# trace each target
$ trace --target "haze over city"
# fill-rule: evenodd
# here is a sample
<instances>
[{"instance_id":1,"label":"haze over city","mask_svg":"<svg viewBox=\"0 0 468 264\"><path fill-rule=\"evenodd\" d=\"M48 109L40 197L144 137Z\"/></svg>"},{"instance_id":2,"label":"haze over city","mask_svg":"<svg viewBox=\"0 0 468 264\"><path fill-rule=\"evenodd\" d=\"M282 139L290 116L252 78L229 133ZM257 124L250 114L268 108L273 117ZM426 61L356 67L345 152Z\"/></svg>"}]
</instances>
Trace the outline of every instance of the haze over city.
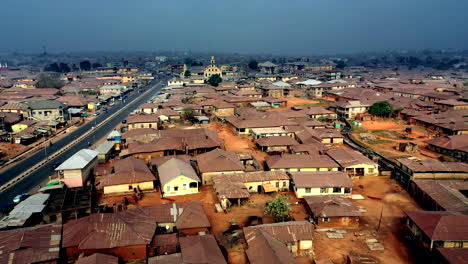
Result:
<instances>
[{"instance_id":1,"label":"haze over city","mask_svg":"<svg viewBox=\"0 0 468 264\"><path fill-rule=\"evenodd\" d=\"M143 0L138 1L108 0L97 1L21 0L3 0L1 4L2 24L2 39L0 45L0 52L38 53L45 44L49 52L90 51L180 51L240 53L244 54L267 53L282 55L312 55L394 50L414 50L430 48L445 49L463 49L468 47L468 1L446 0L346 0L303 0L281 1L276 0L232 1L165 1Z\"/></svg>"}]
</instances>

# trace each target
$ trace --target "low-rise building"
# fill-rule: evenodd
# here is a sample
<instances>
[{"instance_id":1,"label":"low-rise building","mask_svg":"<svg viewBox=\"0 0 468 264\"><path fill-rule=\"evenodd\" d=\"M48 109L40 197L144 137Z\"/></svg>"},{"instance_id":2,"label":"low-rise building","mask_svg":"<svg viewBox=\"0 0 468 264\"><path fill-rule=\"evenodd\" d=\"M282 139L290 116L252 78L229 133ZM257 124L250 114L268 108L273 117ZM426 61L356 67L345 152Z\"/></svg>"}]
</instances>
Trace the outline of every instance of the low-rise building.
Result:
<instances>
[{"instance_id":1,"label":"low-rise building","mask_svg":"<svg viewBox=\"0 0 468 264\"><path fill-rule=\"evenodd\" d=\"M158 124L159 120L158 116L155 114L140 114L138 115L131 115L127 117L127 122L129 131L130 130L134 129L151 128L158 128Z\"/></svg>"},{"instance_id":2,"label":"low-rise building","mask_svg":"<svg viewBox=\"0 0 468 264\"><path fill-rule=\"evenodd\" d=\"M232 152L225 151L218 148L209 152L204 153L197 156L196 158L198 169L201 175L202 184L208 185L212 185L213 181L212 177L215 175L241 173L245 172L245 168L241 162L237 154Z\"/></svg>"},{"instance_id":3,"label":"low-rise building","mask_svg":"<svg viewBox=\"0 0 468 264\"><path fill-rule=\"evenodd\" d=\"M290 152L291 147L297 144L298 144L296 140L289 136L273 136L269 137L263 137L256 140L255 142L260 149L265 152L271 153L272 152Z\"/></svg>"},{"instance_id":4,"label":"low-rise building","mask_svg":"<svg viewBox=\"0 0 468 264\"><path fill-rule=\"evenodd\" d=\"M305 155L285 154L280 156L278 155L265 157L265 161L266 165L269 170L274 171L280 170L288 172L313 171L338 171L338 165L331 159L327 156L323 155Z\"/></svg>"},{"instance_id":5,"label":"low-rise building","mask_svg":"<svg viewBox=\"0 0 468 264\"><path fill-rule=\"evenodd\" d=\"M81 187L85 185L89 178L94 168L98 163L98 157L99 152L94 150L88 149L82 149L65 161L55 169L56 173L57 171L58 179L59 180L69 187Z\"/></svg>"},{"instance_id":6,"label":"low-rise building","mask_svg":"<svg viewBox=\"0 0 468 264\"><path fill-rule=\"evenodd\" d=\"M466 162L468 161L468 135L455 135L451 136L439 137L425 141L428 145L427 148L434 151L452 158L459 161Z\"/></svg>"},{"instance_id":7,"label":"low-rise building","mask_svg":"<svg viewBox=\"0 0 468 264\"><path fill-rule=\"evenodd\" d=\"M359 227L359 220L362 214L357 206L353 205L352 201L348 198L337 196L325 195L323 196L305 196L304 199L313 220L320 227L330 227L334 228L343 227Z\"/></svg>"},{"instance_id":8,"label":"low-rise building","mask_svg":"<svg viewBox=\"0 0 468 264\"><path fill-rule=\"evenodd\" d=\"M294 185L294 189L295 193L298 198L302 198L306 196L319 195L331 195L350 196L352 192L352 188L353 184L350 178L344 172L332 171L320 171L315 172L292 172L291 177Z\"/></svg>"},{"instance_id":9,"label":"low-rise building","mask_svg":"<svg viewBox=\"0 0 468 264\"><path fill-rule=\"evenodd\" d=\"M59 101L53 100L39 100L37 101L29 102L28 105L29 116L37 120L46 121L55 121L60 123L68 120L69 118L67 110L68 106Z\"/></svg>"},{"instance_id":10,"label":"low-rise building","mask_svg":"<svg viewBox=\"0 0 468 264\"><path fill-rule=\"evenodd\" d=\"M374 162L359 152L358 151L341 148L328 151L327 154L329 156L340 166L342 170L346 172L349 176L353 177L372 176L378 176L379 172L377 163Z\"/></svg>"},{"instance_id":11,"label":"low-rise building","mask_svg":"<svg viewBox=\"0 0 468 264\"><path fill-rule=\"evenodd\" d=\"M461 162L441 162L436 160L428 159L421 160L421 159L414 157L405 158L397 159L397 163L400 168L407 174L405 175L397 175L397 179L403 182L407 182L408 180L423 179L468 179L468 164ZM408 179L405 177L411 177Z\"/></svg>"},{"instance_id":12,"label":"low-rise building","mask_svg":"<svg viewBox=\"0 0 468 264\"><path fill-rule=\"evenodd\" d=\"M175 158L169 160L158 166L158 173L162 196L170 196L191 194L198 193L200 180L197 174L193 168L190 164L182 160Z\"/></svg>"}]
</instances>

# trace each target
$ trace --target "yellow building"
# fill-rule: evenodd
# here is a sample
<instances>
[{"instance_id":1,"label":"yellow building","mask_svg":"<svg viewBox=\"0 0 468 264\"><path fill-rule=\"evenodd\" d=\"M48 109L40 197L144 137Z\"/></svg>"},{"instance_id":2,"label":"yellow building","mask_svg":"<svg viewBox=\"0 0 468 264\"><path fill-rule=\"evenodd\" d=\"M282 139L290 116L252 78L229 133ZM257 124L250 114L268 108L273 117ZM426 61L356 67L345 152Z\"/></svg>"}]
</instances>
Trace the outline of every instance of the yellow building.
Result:
<instances>
[{"instance_id":1,"label":"yellow building","mask_svg":"<svg viewBox=\"0 0 468 264\"><path fill-rule=\"evenodd\" d=\"M213 75L217 74L220 76L222 76L222 70L218 67L216 66L215 61L215 57L213 56L211 56L211 62L209 66L205 68L204 72L204 76L207 80L208 79Z\"/></svg>"},{"instance_id":2,"label":"yellow building","mask_svg":"<svg viewBox=\"0 0 468 264\"><path fill-rule=\"evenodd\" d=\"M334 161L340 165L341 169L346 172L349 176L353 177L374 176L379 176L378 166L377 164L359 152L354 150L344 149L335 149L327 152L327 155L331 157Z\"/></svg>"},{"instance_id":3,"label":"yellow building","mask_svg":"<svg viewBox=\"0 0 468 264\"><path fill-rule=\"evenodd\" d=\"M136 77L131 75L126 75L122 76L122 83L133 82L137 81L136 80Z\"/></svg>"},{"instance_id":4,"label":"yellow building","mask_svg":"<svg viewBox=\"0 0 468 264\"><path fill-rule=\"evenodd\" d=\"M317 172L338 171L339 164L337 164L327 156L323 155L305 155L286 154L282 155L278 155L270 156L265 157L265 162L268 169L272 171L277 171L279 170L289 172L299 172L303 171L310 172Z\"/></svg>"},{"instance_id":5,"label":"yellow building","mask_svg":"<svg viewBox=\"0 0 468 264\"><path fill-rule=\"evenodd\" d=\"M302 198L305 196L330 195L350 196L352 192L352 181L344 172L330 171L324 172L295 172L291 173L291 177L294 185L294 190L297 198Z\"/></svg>"},{"instance_id":6,"label":"yellow building","mask_svg":"<svg viewBox=\"0 0 468 264\"><path fill-rule=\"evenodd\" d=\"M200 192L198 188L199 186L200 180L198 176L192 166L188 163L176 158L173 158L158 166L158 170L159 180L161 187L161 192L163 197L170 196L192 194Z\"/></svg>"}]
</instances>

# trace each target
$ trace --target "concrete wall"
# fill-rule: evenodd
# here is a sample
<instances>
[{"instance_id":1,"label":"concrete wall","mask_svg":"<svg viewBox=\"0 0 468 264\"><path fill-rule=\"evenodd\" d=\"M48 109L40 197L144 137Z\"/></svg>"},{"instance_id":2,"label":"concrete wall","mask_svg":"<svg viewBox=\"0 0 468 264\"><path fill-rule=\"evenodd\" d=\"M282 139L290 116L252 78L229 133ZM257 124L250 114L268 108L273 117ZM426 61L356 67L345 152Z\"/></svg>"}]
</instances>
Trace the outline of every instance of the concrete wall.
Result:
<instances>
[{"instance_id":1,"label":"concrete wall","mask_svg":"<svg viewBox=\"0 0 468 264\"><path fill-rule=\"evenodd\" d=\"M198 182L194 180L183 175L181 175L162 186L161 192L162 192L164 197L169 196L182 195L198 193L199 191L198 186ZM195 188L190 188L190 183L197 183L197 187ZM175 187L178 186L178 190L176 192ZM185 186L185 191L184 188L184 184ZM168 190L169 187L169 192Z\"/></svg>"},{"instance_id":2,"label":"concrete wall","mask_svg":"<svg viewBox=\"0 0 468 264\"><path fill-rule=\"evenodd\" d=\"M202 173L201 177L202 179L202 184L205 185L213 185L213 182L212 177L215 175L231 174L238 173L244 173L244 171L226 171L224 172L212 172Z\"/></svg>"},{"instance_id":3,"label":"concrete wall","mask_svg":"<svg viewBox=\"0 0 468 264\"><path fill-rule=\"evenodd\" d=\"M153 181L148 181L150 182L145 182L126 184L108 186L104 186L104 195L120 194L129 193L133 193L133 189L139 187L141 191L150 190L154 190L154 186Z\"/></svg>"},{"instance_id":4,"label":"concrete wall","mask_svg":"<svg viewBox=\"0 0 468 264\"><path fill-rule=\"evenodd\" d=\"M335 168L292 168L286 169L287 168L271 169L269 170L273 171L279 171L296 172L300 172L298 171L305 172L323 171L338 171L338 167L333 167Z\"/></svg>"},{"instance_id":5,"label":"concrete wall","mask_svg":"<svg viewBox=\"0 0 468 264\"><path fill-rule=\"evenodd\" d=\"M326 188L322 194L321 189L322 188L310 188L310 192L306 192L306 188L296 188L295 186L294 190L297 198L303 198L304 196L321 195L333 195L350 196L352 192L352 188L349 193L345 193L345 189L344 187L340 187L340 192L333 192L333 187L324 187Z\"/></svg>"}]
</instances>

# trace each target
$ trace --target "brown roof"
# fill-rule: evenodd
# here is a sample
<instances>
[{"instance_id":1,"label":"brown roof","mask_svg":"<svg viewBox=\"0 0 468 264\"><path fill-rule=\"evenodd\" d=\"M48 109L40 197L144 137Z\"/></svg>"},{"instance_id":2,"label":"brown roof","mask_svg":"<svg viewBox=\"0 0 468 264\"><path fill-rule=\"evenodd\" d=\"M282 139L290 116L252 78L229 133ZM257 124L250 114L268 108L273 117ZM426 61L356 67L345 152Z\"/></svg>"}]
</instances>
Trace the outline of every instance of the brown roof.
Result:
<instances>
[{"instance_id":1,"label":"brown roof","mask_svg":"<svg viewBox=\"0 0 468 264\"><path fill-rule=\"evenodd\" d=\"M310 139L308 141L307 138L312 137L319 140L326 138L343 138L343 135L337 130L333 128L319 128L313 129L309 127L305 127L303 131L300 131L296 132L296 134L302 143L309 143Z\"/></svg>"},{"instance_id":2,"label":"brown roof","mask_svg":"<svg viewBox=\"0 0 468 264\"><path fill-rule=\"evenodd\" d=\"M127 184L144 182L153 181L156 179L143 160L131 157L124 159L120 160L116 160L114 164L114 173L112 174L106 175L101 178L100 183L103 186L109 186L123 184Z\"/></svg>"},{"instance_id":3,"label":"brown roof","mask_svg":"<svg viewBox=\"0 0 468 264\"><path fill-rule=\"evenodd\" d=\"M130 210L117 213L98 213L75 220L70 221L63 226L63 241L62 245L64 248L73 247L77 247L82 250L87 249L106 249L131 246L136 245L150 245L156 229L156 222L151 218L143 214L135 213Z\"/></svg>"},{"instance_id":4,"label":"brown roof","mask_svg":"<svg viewBox=\"0 0 468 264\"><path fill-rule=\"evenodd\" d=\"M150 164L158 166L173 158L175 158L179 159L188 163L190 163L190 161L195 159L194 157L187 155L183 154L181 155L165 156L159 157L155 157L151 159Z\"/></svg>"},{"instance_id":5,"label":"brown roof","mask_svg":"<svg viewBox=\"0 0 468 264\"><path fill-rule=\"evenodd\" d=\"M255 143L262 147L277 146L290 146L298 144L297 141L292 138L288 136L269 136L271 137L266 137L260 138L255 141Z\"/></svg>"},{"instance_id":6,"label":"brown roof","mask_svg":"<svg viewBox=\"0 0 468 264\"><path fill-rule=\"evenodd\" d=\"M304 199L310 209L312 213L315 217L338 217L357 216L361 216L361 214L358 207L354 205L350 199L344 197L340 197L331 195L325 195L321 196L305 196Z\"/></svg>"},{"instance_id":7,"label":"brown roof","mask_svg":"<svg viewBox=\"0 0 468 264\"><path fill-rule=\"evenodd\" d=\"M468 135L464 134L466 135L458 135L442 137L439 137L425 141L427 144L450 150L457 150L461 151L468 152Z\"/></svg>"},{"instance_id":8,"label":"brown roof","mask_svg":"<svg viewBox=\"0 0 468 264\"><path fill-rule=\"evenodd\" d=\"M339 171L320 171L316 172L291 172L291 177L296 187L301 188L309 188L332 187L345 187L349 188L353 186L352 180L348 176L346 173Z\"/></svg>"},{"instance_id":9,"label":"brown roof","mask_svg":"<svg viewBox=\"0 0 468 264\"><path fill-rule=\"evenodd\" d=\"M467 241L468 239L468 219L468 215L463 215L457 212L437 211L407 211L406 213L411 220L432 240L447 241Z\"/></svg>"},{"instance_id":10,"label":"brown roof","mask_svg":"<svg viewBox=\"0 0 468 264\"><path fill-rule=\"evenodd\" d=\"M221 264L225 264L227 263L213 235L208 234L208 235L181 237L180 244L183 263L191 264L200 263Z\"/></svg>"},{"instance_id":11,"label":"brown roof","mask_svg":"<svg viewBox=\"0 0 468 264\"><path fill-rule=\"evenodd\" d=\"M327 152L328 157L329 156L336 162L341 166L345 168L347 167L361 164L374 165L376 166L376 163L372 161L368 158L359 152L354 150L344 149L335 149Z\"/></svg>"},{"instance_id":12,"label":"brown roof","mask_svg":"<svg viewBox=\"0 0 468 264\"><path fill-rule=\"evenodd\" d=\"M314 154L318 155L321 152L327 151L329 148L325 145L324 144L319 142L315 142L315 143L304 144L300 144L292 146L291 148L295 153L299 153L306 152L310 155L314 155Z\"/></svg>"},{"instance_id":13,"label":"brown roof","mask_svg":"<svg viewBox=\"0 0 468 264\"><path fill-rule=\"evenodd\" d=\"M148 259L148 264L184 264L184 262L182 258L182 254L180 253L174 253L176 254L163 255L152 257Z\"/></svg>"},{"instance_id":14,"label":"brown roof","mask_svg":"<svg viewBox=\"0 0 468 264\"><path fill-rule=\"evenodd\" d=\"M113 256L99 253L95 253L95 254L85 257L80 258L74 263L77 264L119 264L118 257Z\"/></svg>"},{"instance_id":15,"label":"brown roof","mask_svg":"<svg viewBox=\"0 0 468 264\"><path fill-rule=\"evenodd\" d=\"M198 168L201 173L210 172L238 171L244 171L245 169L236 153L230 152L218 148L206 153L201 154L196 157Z\"/></svg>"},{"instance_id":16,"label":"brown roof","mask_svg":"<svg viewBox=\"0 0 468 264\"><path fill-rule=\"evenodd\" d=\"M437 248L437 251L444 257L448 264L468 264L468 248Z\"/></svg>"},{"instance_id":17,"label":"brown roof","mask_svg":"<svg viewBox=\"0 0 468 264\"><path fill-rule=\"evenodd\" d=\"M206 228L211 226L209 221L200 202L196 201L189 202L175 203L165 204L161 204L150 206L137 207L126 210L136 214L141 214L151 218L154 222L159 223L175 223L178 229L201 228ZM172 212L175 207L179 215L175 216L172 213Z\"/></svg>"},{"instance_id":18,"label":"brown roof","mask_svg":"<svg viewBox=\"0 0 468 264\"><path fill-rule=\"evenodd\" d=\"M161 234L155 235L151 244L152 247L158 247L171 246L175 245L178 246L179 244L179 239L177 233L172 233L174 234Z\"/></svg>"},{"instance_id":19,"label":"brown roof","mask_svg":"<svg viewBox=\"0 0 468 264\"><path fill-rule=\"evenodd\" d=\"M167 183L178 177L183 176L187 177L195 181L200 182L200 179L195 171L191 165L191 164L184 161L176 158L172 158L158 166L158 172L159 180L162 186Z\"/></svg>"},{"instance_id":20,"label":"brown roof","mask_svg":"<svg viewBox=\"0 0 468 264\"><path fill-rule=\"evenodd\" d=\"M461 162L442 162L435 160L431 159L427 159L423 160L413 157L397 159L398 162L404 165L410 169L414 172L463 172L468 173L468 164Z\"/></svg>"},{"instance_id":21,"label":"brown roof","mask_svg":"<svg viewBox=\"0 0 468 264\"><path fill-rule=\"evenodd\" d=\"M237 117L232 117L226 118L226 121L234 126L234 127L239 128L256 128L275 127L279 127L289 125L294 125L295 123L283 117L278 116L274 117L275 116L268 115L268 116L264 118L242 119L241 119Z\"/></svg>"},{"instance_id":22,"label":"brown roof","mask_svg":"<svg viewBox=\"0 0 468 264\"><path fill-rule=\"evenodd\" d=\"M265 231L261 229L255 229L249 232L249 237L247 240L248 248L245 252L247 255L248 259L251 264L293 264L297 263L289 251L285 244L276 239L271 235Z\"/></svg>"},{"instance_id":23,"label":"brown roof","mask_svg":"<svg viewBox=\"0 0 468 264\"><path fill-rule=\"evenodd\" d=\"M24 228L0 232L0 263L11 263L24 264L54 261L58 261L60 256L60 246L62 229L62 225L45 225L28 228Z\"/></svg>"},{"instance_id":24,"label":"brown roof","mask_svg":"<svg viewBox=\"0 0 468 264\"><path fill-rule=\"evenodd\" d=\"M136 129L128 130L122 134L122 139L128 139L138 137L150 136L154 137L159 134L158 130L154 128L143 128L139 129Z\"/></svg>"},{"instance_id":25,"label":"brown roof","mask_svg":"<svg viewBox=\"0 0 468 264\"><path fill-rule=\"evenodd\" d=\"M139 114L137 115L131 115L127 117L127 122L128 124L143 123L157 123L158 121L159 120L157 115L153 114Z\"/></svg>"},{"instance_id":26,"label":"brown roof","mask_svg":"<svg viewBox=\"0 0 468 264\"><path fill-rule=\"evenodd\" d=\"M415 185L420 189L436 203L440 207L444 210L449 211L468 211L468 198L460 192L468 189L468 181L460 180L414 180Z\"/></svg>"},{"instance_id":27,"label":"brown roof","mask_svg":"<svg viewBox=\"0 0 468 264\"><path fill-rule=\"evenodd\" d=\"M292 243L304 240L313 240L314 227L311 222L303 221L295 221L291 222L285 222L270 224L265 224L253 226L245 227L243 228L245 237L248 242L254 235L254 231L259 229L264 231L269 234L276 239L283 243Z\"/></svg>"},{"instance_id":28,"label":"brown roof","mask_svg":"<svg viewBox=\"0 0 468 264\"><path fill-rule=\"evenodd\" d=\"M269 169L276 169L299 168L338 168L338 164L335 163L332 159L327 156L323 155L301 155L289 154L285 154L280 156L281 155L269 156L265 157L265 161Z\"/></svg>"}]
</instances>

